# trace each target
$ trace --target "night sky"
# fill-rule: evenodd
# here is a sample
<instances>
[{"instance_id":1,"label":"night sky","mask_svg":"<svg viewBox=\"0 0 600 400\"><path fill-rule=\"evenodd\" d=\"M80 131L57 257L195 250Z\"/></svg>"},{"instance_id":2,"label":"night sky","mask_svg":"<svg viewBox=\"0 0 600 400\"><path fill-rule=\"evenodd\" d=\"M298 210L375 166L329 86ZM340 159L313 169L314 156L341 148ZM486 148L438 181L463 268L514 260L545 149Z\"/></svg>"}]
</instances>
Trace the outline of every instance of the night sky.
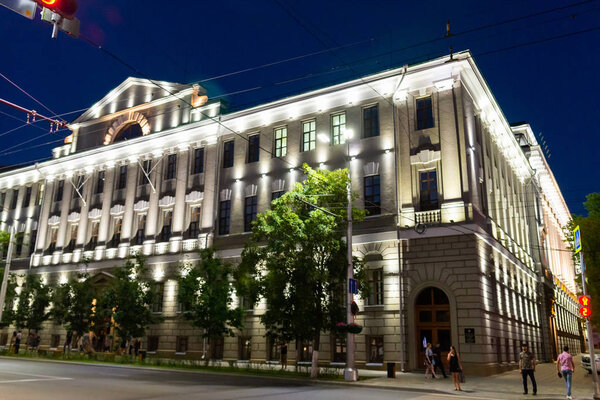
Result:
<instances>
[{"instance_id":1,"label":"night sky","mask_svg":"<svg viewBox=\"0 0 600 400\"><path fill-rule=\"evenodd\" d=\"M39 20L31 21L0 6L0 72L48 107L50 112L0 77L0 97L47 115L69 113L63 116L69 122L129 76L187 83L197 82L208 89L209 97L224 96L232 110L343 81L359 76L447 54L450 45L456 51L470 49L509 122L528 121L538 136L542 133L551 154L549 161L572 213L584 214L583 202L587 193L600 190L600 133L596 98L600 89L600 1L415 1L314 1L268 0L207 2L195 1L113 1L80 0L77 16L81 21L82 39L73 39L61 33L57 39L51 40L51 26ZM0 165L28 163L49 159L52 148L60 144L67 132L50 133L47 122L23 127L25 115L0 104ZM452 38L444 39L446 20L451 20ZM123 61L118 61L89 43L97 43ZM295 57L301 58L261 68L255 67ZM247 72L217 77L250 68ZM542 11L564 8L547 14Z\"/></svg>"}]
</instances>

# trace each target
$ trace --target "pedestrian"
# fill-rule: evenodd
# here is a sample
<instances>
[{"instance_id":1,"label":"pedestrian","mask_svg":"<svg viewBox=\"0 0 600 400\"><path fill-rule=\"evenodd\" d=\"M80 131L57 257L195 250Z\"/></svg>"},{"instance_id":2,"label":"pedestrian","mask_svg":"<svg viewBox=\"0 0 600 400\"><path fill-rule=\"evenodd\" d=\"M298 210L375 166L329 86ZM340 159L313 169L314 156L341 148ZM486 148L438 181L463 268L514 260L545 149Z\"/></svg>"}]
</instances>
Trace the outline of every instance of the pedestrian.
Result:
<instances>
[{"instance_id":1,"label":"pedestrian","mask_svg":"<svg viewBox=\"0 0 600 400\"><path fill-rule=\"evenodd\" d=\"M138 338L137 337L134 341L134 353L135 357L138 357L139 352L141 344L141 340Z\"/></svg>"},{"instance_id":2,"label":"pedestrian","mask_svg":"<svg viewBox=\"0 0 600 400\"><path fill-rule=\"evenodd\" d=\"M572 376L574 372L575 365L574 364L572 355L569 353L569 349L568 345L563 347L563 352L558 356L556 365L559 378L564 377L565 381L566 389L566 399L572 399L571 392L572 380Z\"/></svg>"},{"instance_id":3,"label":"pedestrian","mask_svg":"<svg viewBox=\"0 0 600 400\"><path fill-rule=\"evenodd\" d=\"M286 369L287 367L287 353L288 349L287 347L287 343L283 343L281 346L281 359L282 369Z\"/></svg>"},{"instance_id":4,"label":"pedestrian","mask_svg":"<svg viewBox=\"0 0 600 400\"><path fill-rule=\"evenodd\" d=\"M37 350L41 341L41 337L40 337L39 333L36 333L34 338L33 349L36 350Z\"/></svg>"},{"instance_id":5,"label":"pedestrian","mask_svg":"<svg viewBox=\"0 0 600 400\"><path fill-rule=\"evenodd\" d=\"M63 354L65 354L68 349L69 354L70 353L72 340L73 335L72 331L69 330L66 335L65 344L64 342L63 349Z\"/></svg>"},{"instance_id":6,"label":"pedestrian","mask_svg":"<svg viewBox=\"0 0 600 400\"><path fill-rule=\"evenodd\" d=\"M447 378L441 355L441 348L440 343L436 343L436 345L433 349L434 358L434 371L437 372L437 369L440 368L444 378Z\"/></svg>"},{"instance_id":7,"label":"pedestrian","mask_svg":"<svg viewBox=\"0 0 600 400\"><path fill-rule=\"evenodd\" d=\"M528 343L522 343L522 350L519 357L519 368L522 376L523 386L523 394L528 394L527 376L529 376L531 380L533 388L533 395L537 395L537 386L534 374L536 367L536 360L535 356L528 348Z\"/></svg>"},{"instance_id":8,"label":"pedestrian","mask_svg":"<svg viewBox=\"0 0 600 400\"><path fill-rule=\"evenodd\" d=\"M456 350L454 346L450 346L450 350L448 354L447 358L449 362L449 370L451 373L453 378L454 388L455 391L462 391L460 375L463 371L463 369L459 354Z\"/></svg>"},{"instance_id":9,"label":"pedestrian","mask_svg":"<svg viewBox=\"0 0 600 400\"><path fill-rule=\"evenodd\" d=\"M425 375L426 379L430 379L430 376L428 374L430 371L433 378L437 378L437 377L434 370L434 360L433 356L432 345L431 343L427 343L427 346L425 352L425 358L424 363L426 368Z\"/></svg>"},{"instance_id":10,"label":"pedestrian","mask_svg":"<svg viewBox=\"0 0 600 400\"><path fill-rule=\"evenodd\" d=\"M26 351L28 351L33 348L35 339L34 335L30 330L28 336L26 343Z\"/></svg>"},{"instance_id":11,"label":"pedestrian","mask_svg":"<svg viewBox=\"0 0 600 400\"><path fill-rule=\"evenodd\" d=\"M15 354L18 354L19 352L20 343L21 343L22 334L21 330L19 330L16 336L15 343Z\"/></svg>"},{"instance_id":12,"label":"pedestrian","mask_svg":"<svg viewBox=\"0 0 600 400\"><path fill-rule=\"evenodd\" d=\"M9 352L14 349L15 344L17 336L17 332L15 331L14 331L12 336L10 340L9 351Z\"/></svg>"}]
</instances>

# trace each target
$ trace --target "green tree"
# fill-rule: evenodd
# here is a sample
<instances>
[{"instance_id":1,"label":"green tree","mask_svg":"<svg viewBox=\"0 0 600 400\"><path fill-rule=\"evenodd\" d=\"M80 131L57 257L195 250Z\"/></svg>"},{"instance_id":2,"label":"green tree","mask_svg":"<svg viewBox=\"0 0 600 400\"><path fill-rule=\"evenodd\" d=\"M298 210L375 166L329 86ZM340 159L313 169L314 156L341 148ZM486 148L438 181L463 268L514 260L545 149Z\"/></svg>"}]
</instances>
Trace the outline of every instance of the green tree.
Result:
<instances>
[{"instance_id":1,"label":"green tree","mask_svg":"<svg viewBox=\"0 0 600 400\"><path fill-rule=\"evenodd\" d=\"M18 328L38 331L42 329L42 324L49 318L50 314L47 310L50 303L51 293L50 287L42 282L42 277L38 274L28 274L25 279L24 283L21 287L21 291L19 295L17 309L15 315L15 323Z\"/></svg>"},{"instance_id":2,"label":"green tree","mask_svg":"<svg viewBox=\"0 0 600 400\"><path fill-rule=\"evenodd\" d=\"M114 310L112 315L115 323L115 328L121 340L127 340L132 337L143 337L148 326L158 322L162 319L151 312L153 297L154 282L143 278L147 272L145 256L137 255L127 260L124 266L115 268L114 273L115 279L100 299L96 309L107 310Z\"/></svg>"},{"instance_id":3,"label":"green tree","mask_svg":"<svg viewBox=\"0 0 600 400\"><path fill-rule=\"evenodd\" d=\"M17 298L16 288L18 287L17 280L17 276L14 274L9 274L8 280L3 314L0 323L0 329L11 325L15 318L15 313L14 309L15 301ZM3 277L4 272L4 268L0 268L0 277Z\"/></svg>"},{"instance_id":4,"label":"green tree","mask_svg":"<svg viewBox=\"0 0 600 400\"><path fill-rule=\"evenodd\" d=\"M233 288L230 283L229 279L232 273L232 266L215 257L213 248L199 250L200 258L199 262L189 269L183 267L182 272L178 280L178 302L182 304L182 314L184 318L190 321L192 325L203 330L202 338L208 338L210 343L224 336L234 336L234 329L243 329L243 310L239 307L232 307Z\"/></svg>"},{"instance_id":5,"label":"green tree","mask_svg":"<svg viewBox=\"0 0 600 400\"><path fill-rule=\"evenodd\" d=\"M253 235L242 253L242 260L236 272L236 281L238 292L255 300L260 296L266 300L268 307L261 319L266 328L268 337L281 342L297 341L312 341L313 352L311 376L316 377L318 372L318 357L321 333L333 330L336 323L346 321L347 246L344 240L346 224L347 186L348 182L347 170L314 170L304 164L306 180L272 203L271 209L259 214L253 226ZM361 283L361 295L365 296L366 286L361 260L354 258L355 274ZM353 219L358 222L364 218L364 210L353 209ZM325 212L307 203L329 211Z\"/></svg>"}]
</instances>

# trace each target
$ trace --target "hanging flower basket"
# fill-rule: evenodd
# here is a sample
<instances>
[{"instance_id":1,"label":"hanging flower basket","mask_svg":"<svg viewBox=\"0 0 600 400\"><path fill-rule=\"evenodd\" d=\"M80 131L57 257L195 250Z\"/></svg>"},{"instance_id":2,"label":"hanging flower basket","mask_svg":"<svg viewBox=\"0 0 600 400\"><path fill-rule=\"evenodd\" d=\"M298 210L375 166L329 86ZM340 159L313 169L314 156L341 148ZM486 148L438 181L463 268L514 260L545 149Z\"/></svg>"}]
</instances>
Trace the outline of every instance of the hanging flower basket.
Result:
<instances>
[{"instance_id":1,"label":"hanging flower basket","mask_svg":"<svg viewBox=\"0 0 600 400\"><path fill-rule=\"evenodd\" d=\"M350 333L354 334L358 334L362 332L363 327L362 326L355 323L351 323L351 324L346 325L346 330Z\"/></svg>"},{"instance_id":2,"label":"hanging flower basket","mask_svg":"<svg viewBox=\"0 0 600 400\"><path fill-rule=\"evenodd\" d=\"M338 322L335 327L338 333L346 333L347 331L346 327L347 327L346 323L342 322Z\"/></svg>"}]
</instances>

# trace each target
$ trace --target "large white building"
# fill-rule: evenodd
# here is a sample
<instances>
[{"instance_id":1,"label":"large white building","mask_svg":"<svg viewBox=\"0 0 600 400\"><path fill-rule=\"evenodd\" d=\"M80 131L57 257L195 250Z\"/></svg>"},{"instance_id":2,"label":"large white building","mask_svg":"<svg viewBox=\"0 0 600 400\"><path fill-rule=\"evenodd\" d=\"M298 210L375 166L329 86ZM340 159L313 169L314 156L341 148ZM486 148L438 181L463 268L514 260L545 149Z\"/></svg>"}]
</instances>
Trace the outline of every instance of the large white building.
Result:
<instances>
[{"instance_id":1,"label":"large white building","mask_svg":"<svg viewBox=\"0 0 600 400\"><path fill-rule=\"evenodd\" d=\"M360 302L359 322L366 327L357 338L357 365L381 369L386 362L401 363L406 370L423 367L423 340L456 346L471 373L490 373L514 366L522 342L528 342L541 359L550 360L559 345L569 343L576 352L583 338L576 312L574 269L561 229L570 217L565 201L530 127L524 123L510 126L469 52L387 71L239 111L227 112L220 101L211 101L202 87L129 78L69 125L74 133L53 152L53 160L0 174L1 230L15 223L20 237L12 269L45 275L48 281L61 281L80 270L84 256L93 260L88 267L98 285L111 279L110 270L136 251L147 255L152 277L159 282L154 311L163 315L164 322L150 328L142 346L150 352L165 357L200 358L205 352L208 357L227 360L277 361L279 346L266 340L259 318L264 309L261 304L248 311L244 330L236 337L208 344L178 314L176 278L180 264L195 262L198 248L214 245L221 257L237 263L254 218L302 177L301 164L330 169L346 166L344 132L351 131L349 162L354 189L360 196L353 206L366 208L370 215L353 229L354 254L365 258L373 294ZM339 365L345 361L345 338L323 334L321 356L323 364ZM62 328L49 322L42 332L42 345L55 347L65 339ZM289 360L310 361L311 343L290 344ZM317 134L328 134L332 144L317 142ZM8 330L4 329L0 342L6 342Z\"/></svg>"}]
</instances>

